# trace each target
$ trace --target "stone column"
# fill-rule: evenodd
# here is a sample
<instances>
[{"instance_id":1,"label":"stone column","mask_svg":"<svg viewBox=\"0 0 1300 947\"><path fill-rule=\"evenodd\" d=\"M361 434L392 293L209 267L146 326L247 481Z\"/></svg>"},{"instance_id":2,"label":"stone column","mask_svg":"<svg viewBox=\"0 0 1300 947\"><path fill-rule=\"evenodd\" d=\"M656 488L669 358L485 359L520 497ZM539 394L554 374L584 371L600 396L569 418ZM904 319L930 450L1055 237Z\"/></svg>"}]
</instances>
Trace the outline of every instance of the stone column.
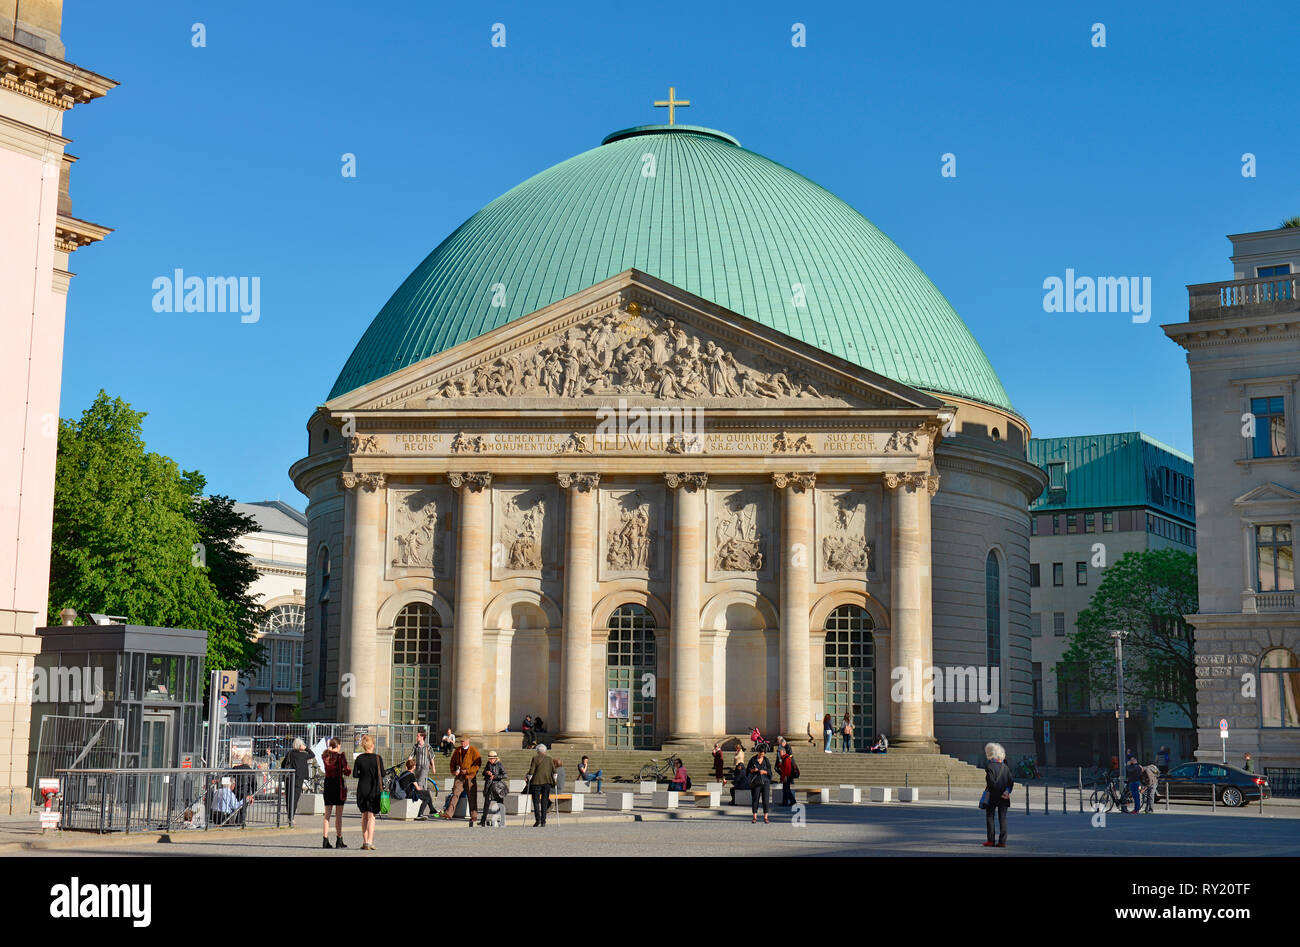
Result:
<instances>
[{"instance_id":1,"label":"stone column","mask_svg":"<svg viewBox=\"0 0 1300 947\"><path fill-rule=\"evenodd\" d=\"M670 718L669 743L688 746L703 745L704 741L700 728L700 653L700 619L706 538L705 473L666 473L666 484L673 492L672 560L670 611Z\"/></svg>"},{"instance_id":2,"label":"stone column","mask_svg":"<svg viewBox=\"0 0 1300 947\"><path fill-rule=\"evenodd\" d=\"M386 485L386 475L382 473L345 473L340 474L341 486L352 493L352 547L349 554L349 600L345 604L347 653L341 652L339 711L341 721L373 725L379 723L376 679L377 632L376 628L378 584L382 571L379 539L383 506L382 493Z\"/></svg>"},{"instance_id":3,"label":"stone column","mask_svg":"<svg viewBox=\"0 0 1300 947\"><path fill-rule=\"evenodd\" d=\"M781 493L780 622L780 731L793 736L804 732L810 721L810 645L809 604L811 590L811 570L815 553L813 532L814 510L813 504L815 477L813 473L773 473L773 482Z\"/></svg>"},{"instance_id":4,"label":"stone column","mask_svg":"<svg viewBox=\"0 0 1300 947\"><path fill-rule=\"evenodd\" d=\"M454 472L448 474L450 485L458 490L457 563L454 588L453 675L453 715L451 723L455 733L479 737L483 730L483 620L488 578L491 481L492 473L468 473Z\"/></svg>"},{"instance_id":5,"label":"stone column","mask_svg":"<svg viewBox=\"0 0 1300 947\"><path fill-rule=\"evenodd\" d=\"M559 473L556 477L560 487L566 490L566 519L563 584L563 623L561 643L561 693L560 728L555 742L594 744L595 736L592 726L591 685L591 658L593 593L595 585L595 553L597 541L597 505L599 473Z\"/></svg>"},{"instance_id":6,"label":"stone column","mask_svg":"<svg viewBox=\"0 0 1300 947\"><path fill-rule=\"evenodd\" d=\"M905 690L905 700L892 703L892 723L891 745L916 751L937 752L932 726L932 714L927 717L924 695L928 657L932 651L932 625L926 593L931 562L930 537L925 527L930 519L923 509L938 487L938 478L918 472L886 473L884 483L893 492L892 593L892 667L905 669L910 687Z\"/></svg>"}]
</instances>

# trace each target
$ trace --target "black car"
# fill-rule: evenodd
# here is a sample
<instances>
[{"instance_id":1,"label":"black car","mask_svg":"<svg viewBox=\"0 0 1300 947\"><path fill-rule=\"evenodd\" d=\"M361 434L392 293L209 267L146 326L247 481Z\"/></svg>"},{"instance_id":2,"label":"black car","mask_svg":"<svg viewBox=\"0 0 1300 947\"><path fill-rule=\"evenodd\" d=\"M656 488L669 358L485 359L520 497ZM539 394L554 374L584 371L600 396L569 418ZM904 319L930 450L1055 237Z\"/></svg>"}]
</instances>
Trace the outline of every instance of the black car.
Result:
<instances>
[{"instance_id":1,"label":"black car","mask_svg":"<svg viewBox=\"0 0 1300 947\"><path fill-rule=\"evenodd\" d=\"M1197 763L1185 763L1171 769L1168 774L1161 774L1159 781L1160 798L1167 796L1174 800L1180 800L1210 802L1212 791L1220 804L1229 807L1236 807L1269 796L1267 780L1239 768L1223 764Z\"/></svg>"}]
</instances>

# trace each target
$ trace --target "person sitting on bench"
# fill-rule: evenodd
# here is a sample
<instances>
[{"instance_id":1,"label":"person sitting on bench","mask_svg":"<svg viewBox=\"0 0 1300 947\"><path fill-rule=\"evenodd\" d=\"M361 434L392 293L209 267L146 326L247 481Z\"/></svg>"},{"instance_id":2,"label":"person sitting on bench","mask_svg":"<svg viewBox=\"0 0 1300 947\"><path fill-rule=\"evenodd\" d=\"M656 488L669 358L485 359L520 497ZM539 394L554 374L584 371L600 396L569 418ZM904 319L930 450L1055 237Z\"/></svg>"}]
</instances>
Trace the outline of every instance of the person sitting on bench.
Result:
<instances>
[{"instance_id":1,"label":"person sitting on bench","mask_svg":"<svg viewBox=\"0 0 1300 947\"><path fill-rule=\"evenodd\" d=\"M405 765L405 770L398 778L398 787L406 799L413 801L419 801L421 805L417 814L417 820L424 820L426 809L431 812L435 808L430 791L418 785L416 770L416 761L412 758L407 758Z\"/></svg>"}]
</instances>

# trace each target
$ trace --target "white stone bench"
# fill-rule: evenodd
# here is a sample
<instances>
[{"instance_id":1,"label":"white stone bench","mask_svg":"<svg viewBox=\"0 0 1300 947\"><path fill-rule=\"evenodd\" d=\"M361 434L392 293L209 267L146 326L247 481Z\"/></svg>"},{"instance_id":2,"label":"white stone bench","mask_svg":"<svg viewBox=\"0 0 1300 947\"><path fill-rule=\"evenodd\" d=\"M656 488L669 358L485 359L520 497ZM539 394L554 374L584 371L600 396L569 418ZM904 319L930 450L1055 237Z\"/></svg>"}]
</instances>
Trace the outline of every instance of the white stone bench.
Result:
<instances>
[{"instance_id":1,"label":"white stone bench","mask_svg":"<svg viewBox=\"0 0 1300 947\"><path fill-rule=\"evenodd\" d=\"M691 794L694 798L694 805L698 808L716 808L720 806L721 791L692 792Z\"/></svg>"},{"instance_id":2,"label":"white stone bench","mask_svg":"<svg viewBox=\"0 0 1300 947\"><path fill-rule=\"evenodd\" d=\"M590 785L582 779L577 779L572 788L572 792L576 794L587 794L592 792Z\"/></svg>"},{"instance_id":3,"label":"white stone bench","mask_svg":"<svg viewBox=\"0 0 1300 947\"><path fill-rule=\"evenodd\" d=\"M513 793L507 796L506 803L506 811L507 815L522 815L533 811L531 795L519 793Z\"/></svg>"},{"instance_id":4,"label":"white stone bench","mask_svg":"<svg viewBox=\"0 0 1300 947\"><path fill-rule=\"evenodd\" d=\"M706 783L706 791L711 792L722 792L724 785L722 782L710 781Z\"/></svg>"},{"instance_id":5,"label":"white stone bench","mask_svg":"<svg viewBox=\"0 0 1300 947\"><path fill-rule=\"evenodd\" d=\"M507 779L507 788L509 793L517 794L526 792L527 785L527 781L523 779L512 779Z\"/></svg>"},{"instance_id":6,"label":"white stone bench","mask_svg":"<svg viewBox=\"0 0 1300 947\"><path fill-rule=\"evenodd\" d=\"M416 819L421 803L417 801L406 799L391 799L389 812L382 817L389 819L407 821L412 821Z\"/></svg>"},{"instance_id":7,"label":"white stone bench","mask_svg":"<svg viewBox=\"0 0 1300 947\"><path fill-rule=\"evenodd\" d=\"M678 791L664 790L657 790L652 793L651 804L652 808L659 809L678 809Z\"/></svg>"},{"instance_id":8,"label":"white stone bench","mask_svg":"<svg viewBox=\"0 0 1300 947\"><path fill-rule=\"evenodd\" d=\"M654 794L657 790L657 783L653 781L642 781L639 783L638 794Z\"/></svg>"},{"instance_id":9,"label":"white stone bench","mask_svg":"<svg viewBox=\"0 0 1300 947\"><path fill-rule=\"evenodd\" d=\"M565 793L563 794L558 794L555 798L557 806L559 812L570 812L574 813L584 811L584 795L573 793Z\"/></svg>"},{"instance_id":10,"label":"white stone bench","mask_svg":"<svg viewBox=\"0 0 1300 947\"><path fill-rule=\"evenodd\" d=\"M605 794L604 798L606 810L623 811L632 811L634 803L634 793L626 791L612 791Z\"/></svg>"},{"instance_id":11,"label":"white stone bench","mask_svg":"<svg viewBox=\"0 0 1300 947\"><path fill-rule=\"evenodd\" d=\"M891 787L870 787L869 792L870 801L874 803L889 802L893 799L893 791Z\"/></svg>"},{"instance_id":12,"label":"white stone bench","mask_svg":"<svg viewBox=\"0 0 1300 947\"><path fill-rule=\"evenodd\" d=\"M804 795L804 800L806 804L828 804L830 801L830 792L829 788L822 787L820 788L808 788L797 791Z\"/></svg>"},{"instance_id":13,"label":"white stone bench","mask_svg":"<svg viewBox=\"0 0 1300 947\"><path fill-rule=\"evenodd\" d=\"M325 811L324 799L323 794L304 794L299 798L296 810L296 815L303 816L323 815Z\"/></svg>"},{"instance_id":14,"label":"white stone bench","mask_svg":"<svg viewBox=\"0 0 1300 947\"><path fill-rule=\"evenodd\" d=\"M849 785L841 785L839 788L838 799L839 803L857 804L861 803L861 788Z\"/></svg>"},{"instance_id":15,"label":"white stone bench","mask_svg":"<svg viewBox=\"0 0 1300 947\"><path fill-rule=\"evenodd\" d=\"M903 802L914 802L919 800L919 792L917 788L913 787L898 788L898 801Z\"/></svg>"},{"instance_id":16,"label":"white stone bench","mask_svg":"<svg viewBox=\"0 0 1300 947\"><path fill-rule=\"evenodd\" d=\"M750 807L752 804L751 800L752 796L751 790L747 789L737 789L735 792L735 803L737 806Z\"/></svg>"}]
</instances>

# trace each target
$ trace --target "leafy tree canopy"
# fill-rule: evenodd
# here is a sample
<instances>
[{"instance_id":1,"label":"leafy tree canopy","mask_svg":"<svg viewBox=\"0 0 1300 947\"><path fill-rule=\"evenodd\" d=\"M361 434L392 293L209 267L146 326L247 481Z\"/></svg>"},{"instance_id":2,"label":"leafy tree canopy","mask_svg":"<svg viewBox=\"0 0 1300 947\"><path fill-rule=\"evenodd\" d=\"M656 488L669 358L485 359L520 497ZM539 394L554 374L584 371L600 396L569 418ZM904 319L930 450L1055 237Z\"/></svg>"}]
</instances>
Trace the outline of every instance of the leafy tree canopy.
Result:
<instances>
[{"instance_id":1,"label":"leafy tree canopy","mask_svg":"<svg viewBox=\"0 0 1300 947\"><path fill-rule=\"evenodd\" d=\"M235 514L227 497L201 498L205 481L197 471L181 471L172 459L147 451L142 435L143 413L101 391L79 420L60 420L52 535L49 619L55 625L62 608L124 616L132 624L199 629L208 631L207 669L250 669L259 657L251 636L260 612L246 592L255 573L248 558L233 548L233 530L250 528L252 520Z\"/></svg>"},{"instance_id":2,"label":"leafy tree canopy","mask_svg":"<svg viewBox=\"0 0 1300 947\"><path fill-rule=\"evenodd\" d=\"M1195 674L1191 630L1182 616L1198 611L1196 556L1173 548L1127 553L1103 571L1103 577L1086 610L1080 612L1063 661L1062 673L1070 683L1082 683L1092 694L1115 694L1116 672L1112 631L1121 630L1129 633L1123 644L1125 700L1134 704L1167 702L1181 709L1191 720L1195 720Z\"/></svg>"}]
</instances>

